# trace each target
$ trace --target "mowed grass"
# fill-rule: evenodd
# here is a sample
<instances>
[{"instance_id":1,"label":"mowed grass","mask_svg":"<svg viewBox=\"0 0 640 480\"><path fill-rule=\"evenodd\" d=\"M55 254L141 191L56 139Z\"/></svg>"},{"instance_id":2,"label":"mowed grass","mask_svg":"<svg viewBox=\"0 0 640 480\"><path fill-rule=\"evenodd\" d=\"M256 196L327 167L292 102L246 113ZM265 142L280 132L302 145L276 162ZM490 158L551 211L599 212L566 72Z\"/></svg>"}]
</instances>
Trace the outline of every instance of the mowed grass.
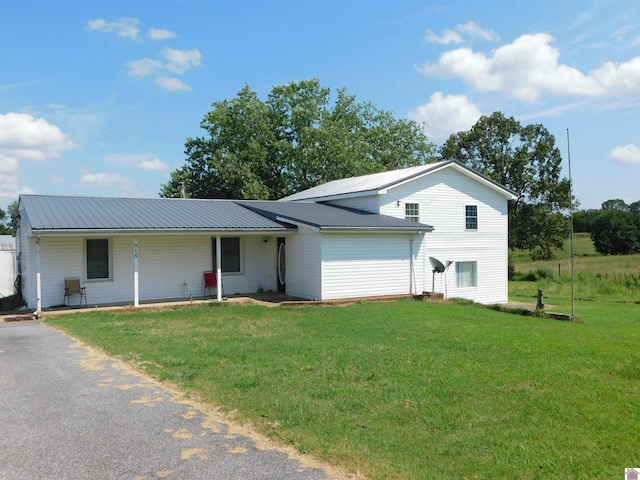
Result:
<instances>
[{"instance_id":1,"label":"mowed grass","mask_svg":"<svg viewBox=\"0 0 640 480\"><path fill-rule=\"evenodd\" d=\"M617 478L626 468L640 464L638 437L640 429L640 306L630 303L610 303L611 309L584 311L581 324L507 314L475 306L406 300L386 303L362 303L341 307L271 307L226 304L163 310L111 313L95 312L48 319L47 322L137 366L160 380L170 381L201 400L223 408L274 439L352 472L360 472L372 479L521 478L534 479Z\"/></svg>"}]
</instances>

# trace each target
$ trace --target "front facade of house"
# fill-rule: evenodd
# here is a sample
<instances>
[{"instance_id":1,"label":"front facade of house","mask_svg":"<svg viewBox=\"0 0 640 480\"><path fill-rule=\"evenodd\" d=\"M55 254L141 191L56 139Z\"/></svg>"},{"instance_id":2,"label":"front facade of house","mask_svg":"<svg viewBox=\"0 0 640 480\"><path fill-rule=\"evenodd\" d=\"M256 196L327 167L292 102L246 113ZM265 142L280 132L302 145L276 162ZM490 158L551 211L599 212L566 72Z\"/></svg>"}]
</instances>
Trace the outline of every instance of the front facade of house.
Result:
<instances>
[{"instance_id":1,"label":"front facade of house","mask_svg":"<svg viewBox=\"0 0 640 480\"><path fill-rule=\"evenodd\" d=\"M333 189L329 196L310 188L307 195L295 196L276 202L166 199L124 199L23 195L20 200L21 223L18 234L19 269L23 280L23 294L29 307L38 310L64 303L64 277L78 277L86 289L88 305L123 304L159 300L196 298L204 295L203 271L216 271L222 288L213 289L216 296L263 291L280 291L295 297L321 300L421 293L432 290L485 303L507 302L507 202L513 194L454 162L441 163L358 178L339 185L324 184L325 189ZM454 262L444 274L433 275L429 256Z\"/></svg>"}]
</instances>

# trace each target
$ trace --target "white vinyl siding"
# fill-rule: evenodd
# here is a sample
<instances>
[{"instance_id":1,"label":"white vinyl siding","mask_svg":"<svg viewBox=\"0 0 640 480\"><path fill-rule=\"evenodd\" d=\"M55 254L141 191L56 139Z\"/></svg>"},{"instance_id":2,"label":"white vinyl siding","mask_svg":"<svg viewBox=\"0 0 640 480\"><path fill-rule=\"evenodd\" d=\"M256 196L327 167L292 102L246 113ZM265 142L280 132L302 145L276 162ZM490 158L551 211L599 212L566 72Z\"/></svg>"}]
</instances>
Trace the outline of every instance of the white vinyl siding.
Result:
<instances>
[{"instance_id":1,"label":"white vinyl siding","mask_svg":"<svg viewBox=\"0 0 640 480\"><path fill-rule=\"evenodd\" d=\"M95 282L87 281L85 271L84 239L80 237L42 237L40 241L41 264L42 307L46 308L62 304L64 293L64 277L80 277L82 285L86 287L88 305L97 305L115 303L133 303L134 290L133 281L134 262L133 251L134 238L138 238L139 290L140 301L195 298L203 295L204 271L211 270L212 260L211 235L142 235L138 236L116 236L111 239L112 265L112 281ZM225 294L256 292L260 286L265 290L273 290L278 286L275 282L275 239L261 236L243 236L246 270L241 274L223 275ZM28 268L25 277L25 290L30 308L34 308L36 300L35 237L28 240L29 246L23 268Z\"/></svg>"},{"instance_id":2,"label":"white vinyl siding","mask_svg":"<svg viewBox=\"0 0 640 480\"><path fill-rule=\"evenodd\" d=\"M411 294L415 287L411 269L413 263L416 278L422 278L422 261L411 261L411 242L413 238L414 258L419 256L421 236L417 239L413 236L397 234L324 234L322 244L322 261L323 299L334 299L406 294ZM423 288L421 283L419 289Z\"/></svg>"},{"instance_id":3,"label":"white vinyl siding","mask_svg":"<svg viewBox=\"0 0 640 480\"><path fill-rule=\"evenodd\" d=\"M298 234L286 237L286 293L291 296L309 299L323 299L321 272L321 234L304 228L299 228Z\"/></svg>"},{"instance_id":4,"label":"white vinyl siding","mask_svg":"<svg viewBox=\"0 0 640 480\"><path fill-rule=\"evenodd\" d=\"M442 262L449 260L456 262L477 262L477 287L467 288L456 288L453 266L444 274L435 275L435 290L450 297L460 297L483 303L506 303L508 299L507 267L508 263L508 231L507 202L502 195L472 178L452 168L447 168L390 189L384 198L380 213L404 219L404 203L420 203L420 217L422 222L434 226L434 231L425 235L425 257L433 256ZM477 205L478 230L466 230L466 205ZM432 282L431 269L426 265L424 283L430 292Z\"/></svg>"},{"instance_id":5,"label":"white vinyl siding","mask_svg":"<svg viewBox=\"0 0 640 480\"><path fill-rule=\"evenodd\" d=\"M365 196L357 196L349 198L327 201L328 204L346 207L365 211L373 213L379 213L381 197L373 195L369 195Z\"/></svg>"}]
</instances>

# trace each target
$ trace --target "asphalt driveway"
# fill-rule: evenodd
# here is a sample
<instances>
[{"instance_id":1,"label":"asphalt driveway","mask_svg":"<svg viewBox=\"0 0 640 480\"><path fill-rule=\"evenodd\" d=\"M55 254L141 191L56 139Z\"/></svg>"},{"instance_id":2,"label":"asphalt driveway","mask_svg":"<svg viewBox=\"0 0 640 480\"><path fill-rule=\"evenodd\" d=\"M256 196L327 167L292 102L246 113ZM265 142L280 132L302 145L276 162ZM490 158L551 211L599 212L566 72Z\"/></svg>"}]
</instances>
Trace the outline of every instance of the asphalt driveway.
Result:
<instances>
[{"instance_id":1,"label":"asphalt driveway","mask_svg":"<svg viewBox=\"0 0 640 480\"><path fill-rule=\"evenodd\" d=\"M25 479L124 479L141 480L162 478L175 479L304 479L312 480L329 478L329 474L318 465L290 452L284 452L240 427L226 422L218 415L130 369L125 365L73 341L63 334L36 321L0 324L0 479L14 480Z\"/></svg>"}]
</instances>

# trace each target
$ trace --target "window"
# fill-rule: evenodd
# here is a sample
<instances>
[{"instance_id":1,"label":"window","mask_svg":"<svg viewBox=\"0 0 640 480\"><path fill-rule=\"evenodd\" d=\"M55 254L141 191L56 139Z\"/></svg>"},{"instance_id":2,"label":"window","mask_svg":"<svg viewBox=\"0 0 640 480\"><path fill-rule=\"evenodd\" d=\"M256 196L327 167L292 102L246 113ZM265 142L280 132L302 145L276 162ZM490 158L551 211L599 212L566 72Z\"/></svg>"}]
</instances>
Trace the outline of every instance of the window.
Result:
<instances>
[{"instance_id":1,"label":"window","mask_svg":"<svg viewBox=\"0 0 640 480\"><path fill-rule=\"evenodd\" d=\"M405 203L405 220L413 221L415 222L419 222L419 204L417 203Z\"/></svg>"},{"instance_id":2,"label":"window","mask_svg":"<svg viewBox=\"0 0 640 480\"><path fill-rule=\"evenodd\" d=\"M110 256L109 239L86 239L86 276L88 280L97 279L108 279L111 277L110 272Z\"/></svg>"},{"instance_id":3,"label":"window","mask_svg":"<svg viewBox=\"0 0 640 480\"><path fill-rule=\"evenodd\" d=\"M462 288L477 287L477 262L473 261L468 262L456 262L456 288Z\"/></svg>"},{"instance_id":4,"label":"window","mask_svg":"<svg viewBox=\"0 0 640 480\"><path fill-rule=\"evenodd\" d=\"M223 273L238 273L242 272L241 242L239 237L223 237L221 240L221 269ZM216 239L212 238L213 266L213 271L217 270L217 264Z\"/></svg>"},{"instance_id":5,"label":"window","mask_svg":"<svg viewBox=\"0 0 640 480\"><path fill-rule=\"evenodd\" d=\"M464 227L468 230L478 230L478 214L476 205L465 205L466 227Z\"/></svg>"}]
</instances>

